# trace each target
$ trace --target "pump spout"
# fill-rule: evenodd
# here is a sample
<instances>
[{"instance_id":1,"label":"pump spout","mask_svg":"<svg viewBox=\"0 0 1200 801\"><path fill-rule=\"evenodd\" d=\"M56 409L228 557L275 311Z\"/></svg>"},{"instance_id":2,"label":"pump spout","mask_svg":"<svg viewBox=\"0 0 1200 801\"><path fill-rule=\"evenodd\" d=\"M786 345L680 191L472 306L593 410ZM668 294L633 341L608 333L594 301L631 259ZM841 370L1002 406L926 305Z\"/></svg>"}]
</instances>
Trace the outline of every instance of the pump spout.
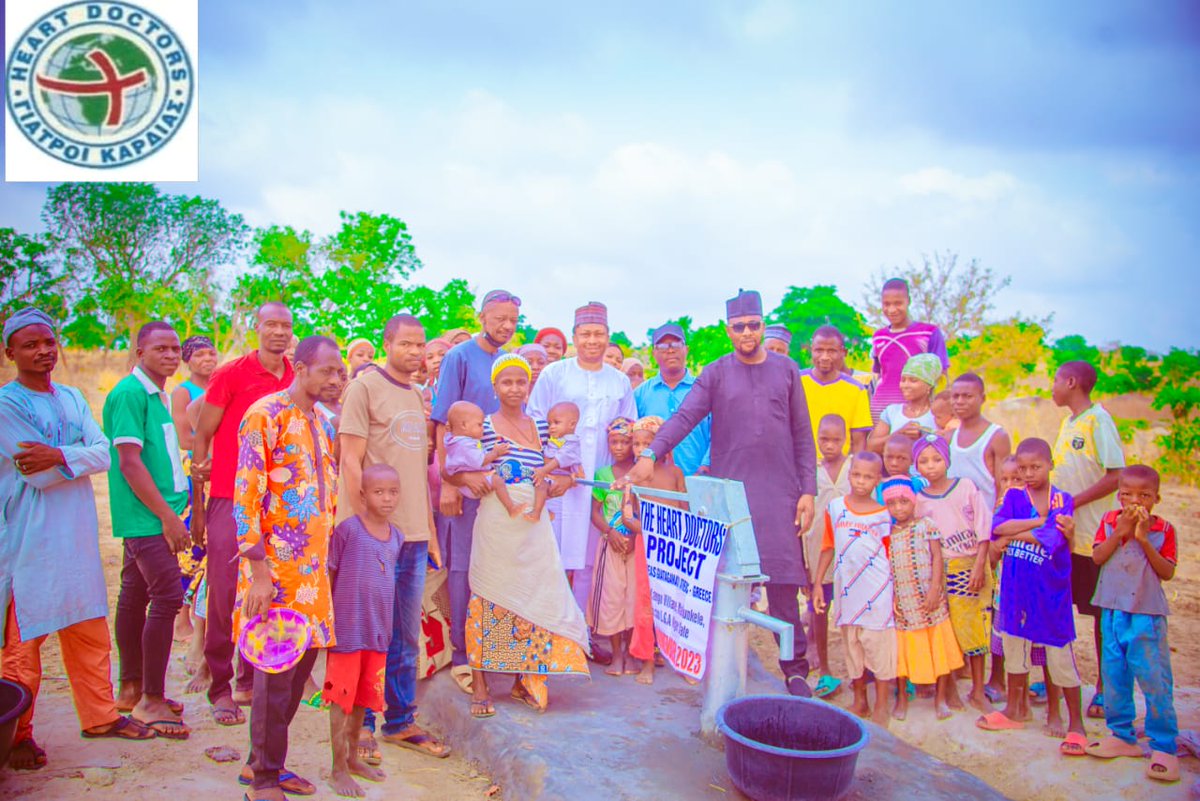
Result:
<instances>
[{"instance_id":1,"label":"pump spout","mask_svg":"<svg viewBox=\"0 0 1200 801\"><path fill-rule=\"evenodd\" d=\"M738 619L759 626L772 632L779 637L779 643L780 659L786 661L794 658L794 632L792 624L783 621L742 605L736 613Z\"/></svg>"}]
</instances>

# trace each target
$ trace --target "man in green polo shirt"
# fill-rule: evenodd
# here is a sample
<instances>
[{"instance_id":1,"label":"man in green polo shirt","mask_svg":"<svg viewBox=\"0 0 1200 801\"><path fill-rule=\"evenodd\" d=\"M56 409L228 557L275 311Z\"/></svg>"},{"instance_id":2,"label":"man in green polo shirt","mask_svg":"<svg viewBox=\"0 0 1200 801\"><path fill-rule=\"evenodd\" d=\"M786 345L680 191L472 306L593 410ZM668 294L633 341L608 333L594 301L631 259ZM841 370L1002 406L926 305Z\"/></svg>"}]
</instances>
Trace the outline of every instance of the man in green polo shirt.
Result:
<instances>
[{"instance_id":1,"label":"man in green polo shirt","mask_svg":"<svg viewBox=\"0 0 1200 801\"><path fill-rule=\"evenodd\" d=\"M116 707L132 710L132 717L167 738L186 739L191 732L182 720L182 706L165 698L165 681L173 634L173 622L183 602L182 578L176 554L187 546L190 538L181 518L187 502L187 485L165 382L179 367L182 349L177 333L165 322L150 322L139 330L136 343L137 367L114 387L103 405L103 424L113 449L108 477L114 536L123 539L124 554L115 625L120 664L120 688Z\"/></svg>"}]
</instances>

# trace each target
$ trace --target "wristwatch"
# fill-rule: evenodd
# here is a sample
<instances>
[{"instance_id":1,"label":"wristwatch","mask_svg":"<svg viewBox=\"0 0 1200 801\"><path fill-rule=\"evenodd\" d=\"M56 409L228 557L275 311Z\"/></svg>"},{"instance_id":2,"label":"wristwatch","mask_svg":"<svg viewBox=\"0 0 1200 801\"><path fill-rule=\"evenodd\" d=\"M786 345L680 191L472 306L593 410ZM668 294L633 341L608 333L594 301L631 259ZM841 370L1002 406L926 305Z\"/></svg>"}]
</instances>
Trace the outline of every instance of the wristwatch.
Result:
<instances>
[{"instance_id":1,"label":"wristwatch","mask_svg":"<svg viewBox=\"0 0 1200 801\"><path fill-rule=\"evenodd\" d=\"M656 462L657 457L654 451L650 448L646 448L638 455L642 458L647 458L651 460Z\"/></svg>"}]
</instances>

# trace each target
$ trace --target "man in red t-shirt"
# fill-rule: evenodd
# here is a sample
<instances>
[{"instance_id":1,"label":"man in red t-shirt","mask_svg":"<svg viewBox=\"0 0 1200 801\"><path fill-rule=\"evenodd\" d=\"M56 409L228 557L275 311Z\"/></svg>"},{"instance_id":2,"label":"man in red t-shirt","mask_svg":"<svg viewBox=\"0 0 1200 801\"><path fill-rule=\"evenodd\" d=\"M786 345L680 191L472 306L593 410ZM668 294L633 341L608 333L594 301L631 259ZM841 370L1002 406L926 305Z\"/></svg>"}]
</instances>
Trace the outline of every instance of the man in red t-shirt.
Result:
<instances>
[{"instance_id":1,"label":"man in red t-shirt","mask_svg":"<svg viewBox=\"0 0 1200 801\"><path fill-rule=\"evenodd\" d=\"M208 600L204 650L206 662L213 679L207 695L217 724L236 725L246 721L238 703L249 703L252 685L252 673L248 665L242 665L234 692L234 644L232 626L238 571L238 552L233 499L238 457L238 431L246 410L261 397L289 388L294 376L292 365L285 356L293 335L293 315L283 303L271 302L258 308L255 327L260 348L219 367L212 376L204 397L195 433L191 473L197 485L209 481L207 506L194 504L191 521L192 536L198 545L207 544L207 566Z\"/></svg>"}]
</instances>

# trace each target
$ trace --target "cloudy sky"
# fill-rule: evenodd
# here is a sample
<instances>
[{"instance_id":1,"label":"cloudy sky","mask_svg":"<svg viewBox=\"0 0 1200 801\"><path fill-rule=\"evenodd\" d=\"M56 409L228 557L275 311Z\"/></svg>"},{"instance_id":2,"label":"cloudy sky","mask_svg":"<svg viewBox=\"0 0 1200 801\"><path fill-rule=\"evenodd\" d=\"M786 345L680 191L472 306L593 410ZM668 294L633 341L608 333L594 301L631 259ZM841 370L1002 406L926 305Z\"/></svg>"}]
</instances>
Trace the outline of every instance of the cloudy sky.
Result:
<instances>
[{"instance_id":1,"label":"cloudy sky","mask_svg":"<svg viewBox=\"0 0 1200 801\"><path fill-rule=\"evenodd\" d=\"M772 306L788 285L834 284L854 303L871 273L935 250L954 250L1014 279L997 301L1001 314L1054 315L1053 334L1082 333L1095 342L1127 341L1157 348L1200 345L1200 90L1200 8L1189 2L953 3L625 2L604 3L328 2L203 0L200 21L201 183L163 188L216 197L256 225L288 223L326 234L342 209L390 212L408 221L426 268L417 280L435 285L462 276L479 290L501 285L523 296L530 323L567 325L573 307L593 298L609 304L613 325L635 335L677 313L712 322L738 286L759 288ZM44 185L0 185L0 224L35 229Z\"/></svg>"}]
</instances>

